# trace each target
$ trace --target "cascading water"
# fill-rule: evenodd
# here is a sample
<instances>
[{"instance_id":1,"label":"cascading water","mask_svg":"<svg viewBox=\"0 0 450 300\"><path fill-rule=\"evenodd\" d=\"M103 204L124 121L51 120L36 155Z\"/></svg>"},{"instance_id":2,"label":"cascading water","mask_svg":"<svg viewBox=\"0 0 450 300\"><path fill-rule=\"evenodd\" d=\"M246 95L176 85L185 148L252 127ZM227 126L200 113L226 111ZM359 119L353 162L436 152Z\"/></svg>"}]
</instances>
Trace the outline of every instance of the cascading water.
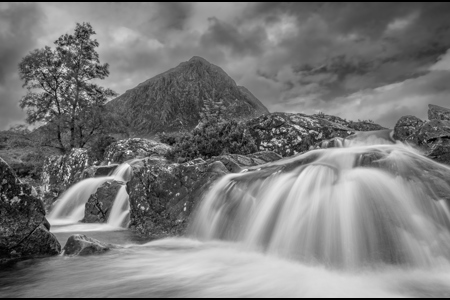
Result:
<instances>
[{"instance_id":1,"label":"cascading water","mask_svg":"<svg viewBox=\"0 0 450 300\"><path fill-rule=\"evenodd\" d=\"M68 189L57 201L48 218L49 222L53 225L77 224L84 216L85 210L85 205L89 199L90 196L104 183L110 181L115 181L126 182L130 180L132 171L129 163L125 163L118 166L109 176L94 178L89 178L79 182ZM108 218L108 224L111 227L126 227L128 222L129 210L128 195L124 186L119 189L119 190Z\"/></svg>"},{"instance_id":2,"label":"cascading water","mask_svg":"<svg viewBox=\"0 0 450 300\"><path fill-rule=\"evenodd\" d=\"M345 147L311 151L302 155L268 164L244 173L228 175L221 179L205 197L190 228L191 235L203 240L217 239L240 242L251 248L311 264L317 264L346 269L373 267L386 264L427 267L434 267L450 261L450 168L424 157L416 150L404 144L392 142L391 131L356 134L355 139L339 141Z\"/></svg>"}]
</instances>

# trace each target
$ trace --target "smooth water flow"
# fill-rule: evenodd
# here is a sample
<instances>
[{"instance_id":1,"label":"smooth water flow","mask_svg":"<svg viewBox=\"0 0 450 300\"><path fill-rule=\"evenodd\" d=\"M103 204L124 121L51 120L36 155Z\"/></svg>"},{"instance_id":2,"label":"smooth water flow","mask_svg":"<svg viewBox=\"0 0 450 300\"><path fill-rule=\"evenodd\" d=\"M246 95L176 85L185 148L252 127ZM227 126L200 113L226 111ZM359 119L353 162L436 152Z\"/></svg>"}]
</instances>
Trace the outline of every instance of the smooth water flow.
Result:
<instances>
[{"instance_id":1,"label":"smooth water flow","mask_svg":"<svg viewBox=\"0 0 450 300\"><path fill-rule=\"evenodd\" d=\"M342 148L311 151L306 154L272 163L244 173L228 175L218 182L205 198L190 229L192 235L203 240L222 240L240 242L249 248L314 265L318 264L326 266L348 269L375 267L388 264L422 267L434 267L449 263L450 259L450 168L423 157L415 149L403 144L395 144L391 141L389 132L362 133L351 140L341 140Z\"/></svg>"},{"instance_id":2,"label":"smooth water flow","mask_svg":"<svg viewBox=\"0 0 450 300\"><path fill-rule=\"evenodd\" d=\"M91 195L95 193L100 186L106 182L111 181L115 181L126 182L130 180L131 176L131 168L128 162L120 165L113 171L111 175L97 178L89 178L79 182L68 189L55 203L55 205L48 217L49 222L53 225L60 225L75 224L84 218L85 210L85 206ZM128 222L127 220L129 213L128 195L124 186L119 190L108 218L108 225L113 228L116 227L125 227Z\"/></svg>"}]
</instances>

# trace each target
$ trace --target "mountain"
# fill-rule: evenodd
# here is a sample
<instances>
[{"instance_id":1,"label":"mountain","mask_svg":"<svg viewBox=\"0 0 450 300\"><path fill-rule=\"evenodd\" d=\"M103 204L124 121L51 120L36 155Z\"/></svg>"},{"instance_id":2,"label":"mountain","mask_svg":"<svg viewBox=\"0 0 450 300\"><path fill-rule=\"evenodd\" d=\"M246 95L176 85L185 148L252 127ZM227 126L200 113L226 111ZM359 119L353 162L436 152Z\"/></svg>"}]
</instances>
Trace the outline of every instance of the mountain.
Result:
<instances>
[{"instance_id":1,"label":"mountain","mask_svg":"<svg viewBox=\"0 0 450 300\"><path fill-rule=\"evenodd\" d=\"M230 77L219 67L200 57L194 56L189 61L181 63L176 67L154 77L127 91L123 94L107 103L107 106L121 122L121 126L127 127L132 133L139 133L152 134L163 131L167 132L193 128L203 121L213 116L223 119L248 119L269 113L266 107L245 87L237 86L234 80Z\"/></svg>"}]
</instances>

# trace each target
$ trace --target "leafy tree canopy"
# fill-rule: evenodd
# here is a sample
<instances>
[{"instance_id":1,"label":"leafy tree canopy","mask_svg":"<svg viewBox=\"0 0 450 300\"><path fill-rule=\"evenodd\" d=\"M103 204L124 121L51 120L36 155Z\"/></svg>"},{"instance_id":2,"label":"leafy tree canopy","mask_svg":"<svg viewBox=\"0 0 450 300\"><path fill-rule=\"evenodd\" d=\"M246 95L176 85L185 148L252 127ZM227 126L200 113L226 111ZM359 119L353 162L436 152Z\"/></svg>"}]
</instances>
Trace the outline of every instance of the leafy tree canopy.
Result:
<instances>
[{"instance_id":1,"label":"leafy tree canopy","mask_svg":"<svg viewBox=\"0 0 450 300\"><path fill-rule=\"evenodd\" d=\"M89 23L77 23L74 34L64 34L54 42L57 48L53 49L47 46L41 49L36 49L23 58L19 65L19 75L24 82L23 87L27 89L27 93L20 101L20 106L27 111L27 122L31 124L42 122L51 136L48 140L52 146L66 152L75 147L83 147L90 141L105 130L108 115L104 106L108 98L118 95L113 91L100 86L93 82L99 79L104 79L109 76L109 65L100 63L99 56L96 50L100 43L90 37L96 33Z\"/></svg>"}]
</instances>

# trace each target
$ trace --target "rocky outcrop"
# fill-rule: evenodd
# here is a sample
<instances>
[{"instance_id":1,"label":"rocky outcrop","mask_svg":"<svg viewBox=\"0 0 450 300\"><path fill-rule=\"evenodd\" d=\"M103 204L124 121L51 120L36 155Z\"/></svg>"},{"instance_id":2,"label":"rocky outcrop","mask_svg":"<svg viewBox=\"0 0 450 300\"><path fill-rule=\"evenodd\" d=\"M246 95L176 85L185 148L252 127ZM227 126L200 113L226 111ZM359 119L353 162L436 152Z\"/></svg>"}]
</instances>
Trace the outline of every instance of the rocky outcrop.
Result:
<instances>
[{"instance_id":1,"label":"rocky outcrop","mask_svg":"<svg viewBox=\"0 0 450 300\"><path fill-rule=\"evenodd\" d=\"M133 165L133 177L127 184L127 189L130 199L130 228L144 235L155 237L161 237L171 235L180 235L185 232L191 213L201 199L204 192L220 177L228 173L227 169L221 161L207 162L200 159L182 164L172 164L160 159L149 158Z\"/></svg>"},{"instance_id":2,"label":"rocky outcrop","mask_svg":"<svg viewBox=\"0 0 450 300\"><path fill-rule=\"evenodd\" d=\"M112 165L98 166L92 166L87 168L82 172L81 177L83 179L90 178L107 176L111 174L115 171L118 166L118 164L110 164Z\"/></svg>"},{"instance_id":3,"label":"rocky outcrop","mask_svg":"<svg viewBox=\"0 0 450 300\"><path fill-rule=\"evenodd\" d=\"M409 140L414 139L414 135L417 131L424 123L423 121L418 118L414 116L411 116L407 115L409 116L404 116L399 119L394 128L394 139L402 141L405 141Z\"/></svg>"},{"instance_id":4,"label":"rocky outcrop","mask_svg":"<svg viewBox=\"0 0 450 300\"><path fill-rule=\"evenodd\" d=\"M152 78L127 91L122 95L108 103L108 107L124 127L133 132L152 134L164 131L169 132L193 129L200 121L211 116L227 119L247 119L259 116L268 112L267 108L253 95L246 88L237 86L234 80L227 75L220 67L212 64L200 57L193 57L188 61L182 63L176 67Z\"/></svg>"},{"instance_id":5,"label":"rocky outcrop","mask_svg":"<svg viewBox=\"0 0 450 300\"><path fill-rule=\"evenodd\" d=\"M328 115L321 113L323 114L316 114L312 116L314 117L324 119L329 121L335 123L345 126L352 129L356 131L372 131L383 130L388 129L374 123L371 121L350 121L336 116Z\"/></svg>"},{"instance_id":6,"label":"rocky outcrop","mask_svg":"<svg viewBox=\"0 0 450 300\"><path fill-rule=\"evenodd\" d=\"M104 223L108 220L109 214L112 208L114 201L119 190L125 183L114 181L106 182L99 187L95 193L91 195L85 206L85 216L81 222L88 223Z\"/></svg>"},{"instance_id":7,"label":"rocky outcrop","mask_svg":"<svg viewBox=\"0 0 450 300\"><path fill-rule=\"evenodd\" d=\"M406 116L401 118L397 123L394 129L394 138L399 140L408 142L421 148L425 156L442 163L450 164L450 120L446 120L449 110L435 105L429 105L429 109L428 113L430 120L428 121L424 121L412 116Z\"/></svg>"},{"instance_id":8,"label":"rocky outcrop","mask_svg":"<svg viewBox=\"0 0 450 300\"><path fill-rule=\"evenodd\" d=\"M450 121L450 109L446 108L431 104L429 104L428 117L429 120L445 120Z\"/></svg>"},{"instance_id":9,"label":"rocky outcrop","mask_svg":"<svg viewBox=\"0 0 450 300\"><path fill-rule=\"evenodd\" d=\"M96 254L100 254L110 250L110 249L114 247L113 245L107 244L92 238L79 234L71 235L63 249L64 255L71 256L84 256Z\"/></svg>"},{"instance_id":10,"label":"rocky outcrop","mask_svg":"<svg viewBox=\"0 0 450 300\"><path fill-rule=\"evenodd\" d=\"M322 118L301 114L281 113L273 113L250 120L247 124L251 134L255 139L257 146L260 151L272 151L284 157L305 152L313 148L318 142L336 137L346 137L355 133L355 130L343 125L326 120Z\"/></svg>"},{"instance_id":11,"label":"rocky outcrop","mask_svg":"<svg viewBox=\"0 0 450 300\"><path fill-rule=\"evenodd\" d=\"M55 236L49 232L50 225L45 217L45 210L43 204L40 199L36 198L36 192L29 186L20 182L11 169L4 160L0 158L0 263L19 258L38 257L60 254L61 247Z\"/></svg>"},{"instance_id":12,"label":"rocky outcrop","mask_svg":"<svg viewBox=\"0 0 450 300\"><path fill-rule=\"evenodd\" d=\"M150 140L139 138L130 138L132 139L121 140L110 145L105 151L105 155L104 159L107 164L114 163L122 163L129 160L137 158L143 158L153 156L163 156L172 148L165 144Z\"/></svg>"}]
</instances>

